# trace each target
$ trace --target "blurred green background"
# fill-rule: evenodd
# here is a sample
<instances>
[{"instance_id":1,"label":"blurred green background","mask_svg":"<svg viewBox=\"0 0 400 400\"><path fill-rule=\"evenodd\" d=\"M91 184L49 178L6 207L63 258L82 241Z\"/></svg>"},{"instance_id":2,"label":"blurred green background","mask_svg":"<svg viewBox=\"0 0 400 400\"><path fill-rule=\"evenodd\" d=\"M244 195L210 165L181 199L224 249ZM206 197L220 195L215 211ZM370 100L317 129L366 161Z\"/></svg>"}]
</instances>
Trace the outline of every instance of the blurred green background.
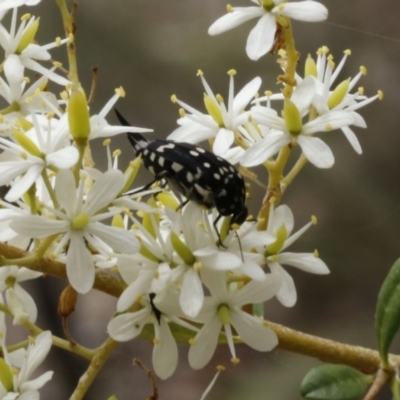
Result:
<instances>
[{"instance_id":1,"label":"blurred green background","mask_svg":"<svg viewBox=\"0 0 400 400\"><path fill-rule=\"evenodd\" d=\"M340 341L374 348L374 309L379 289L388 269L400 255L400 136L399 131L400 3L393 0L374 2L367 0L324 0L330 13L328 22L315 24L293 22L297 47L301 54L301 68L308 53L314 54L319 46L327 45L338 63L344 49L352 49L352 54L341 75L341 80L355 75L363 64L369 70L358 86L364 86L368 97L380 89L386 94L383 102L376 102L361 111L369 126L366 130L356 129L364 154L358 157L340 132L324 137L335 153L336 163L331 170L319 170L309 164L286 193L283 201L293 209L297 229L306 224L313 213L320 222L290 248L294 251L312 251L316 248L332 272L327 276L315 276L291 269L296 282L299 298L294 309L286 309L273 300L267 304L266 317L295 329ZM118 103L118 108L133 125L155 129L151 137L166 137L176 126L178 107L170 102L171 93L202 111L203 88L195 72L201 68L213 90L227 96L229 69L234 68L238 71L235 82L237 91L255 76L262 76L262 90L278 90L275 82L279 69L273 56L267 56L256 62L248 60L245 53L246 39L254 21L216 37L207 36L208 26L225 12L226 0L131 0L81 0L78 10L76 40L81 80L89 92L92 66L99 65L99 79L91 113L97 113L114 93L114 88L123 85L128 95ZM236 367L230 365L228 348L221 347L209 365L201 371L191 370L187 362L187 348L182 345L180 367L171 379L159 382L160 399L197 400L214 375L214 366L221 362L227 366L208 399L227 399L276 400L299 399L299 385L304 374L320 361L279 350L264 354L253 351L243 346L237 349L242 362ZM87 395L86 399L107 399L113 392L121 399L144 399L151 394L145 374L131 363L138 356L146 366L151 366L151 344L137 339L118 348ZM98 346L106 336L106 325L114 310L115 300L105 295L94 292L79 299L76 313L70 320L71 331L77 341L90 346ZM52 382L45 387L42 398L67 399L87 363L61 351L52 350L51 366L56 372ZM50 278L36 285L38 307L45 310L41 321L42 327L54 329L62 336L60 323L56 316L57 298L65 284ZM41 25L37 38L40 43L46 43L63 33L60 16L54 0L42 0L40 7L28 9L32 14L41 16ZM133 156L126 138L122 135L112 141L112 149L123 148L120 165L124 167ZM100 140L93 154L99 168L105 161L105 153ZM250 202L254 212L261 203L262 192L254 191ZM66 65L65 48L52 54ZM252 5L249 0L235 0L231 5L244 6ZM383 393L378 399L390 398L389 393ZM392 351L400 350L399 341ZM265 179L262 169L258 178ZM114 116L110 114L110 121L116 123Z\"/></svg>"}]
</instances>

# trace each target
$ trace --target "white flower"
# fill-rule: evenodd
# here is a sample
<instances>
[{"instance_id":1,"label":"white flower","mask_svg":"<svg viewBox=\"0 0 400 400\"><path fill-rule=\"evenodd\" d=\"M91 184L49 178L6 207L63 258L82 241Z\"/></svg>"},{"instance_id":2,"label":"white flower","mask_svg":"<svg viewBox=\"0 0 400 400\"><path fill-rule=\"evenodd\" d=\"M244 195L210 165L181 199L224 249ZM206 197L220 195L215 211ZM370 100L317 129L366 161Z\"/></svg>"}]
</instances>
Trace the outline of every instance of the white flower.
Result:
<instances>
[{"instance_id":1,"label":"white flower","mask_svg":"<svg viewBox=\"0 0 400 400\"><path fill-rule=\"evenodd\" d=\"M253 60L257 60L271 50L274 44L275 36L280 17L287 17L308 22L316 22L326 20L328 13L326 7L315 1L308 0L297 2L289 3L284 0L251 0L259 6L245 7L234 7L228 6L228 13L220 18L211 25L208 32L211 35L216 35L234 28L251 19L256 18L260 18L256 25L251 31L247 41L246 50L248 57Z\"/></svg>"},{"instance_id":2,"label":"white flower","mask_svg":"<svg viewBox=\"0 0 400 400\"><path fill-rule=\"evenodd\" d=\"M59 219L55 220L36 215L19 217L9 225L17 232L23 233L33 238L42 238L56 234L64 234L54 251L59 254L63 249L68 244L66 263L67 275L71 285L80 293L86 293L92 288L95 275L94 260L86 244L94 248L99 253L108 255L109 247L120 252L130 254L138 251L139 245L133 233L124 229L110 226L100 222L118 213L120 209L104 210L119 194L124 184L124 176L120 170L109 170L97 180L89 192L85 200L83 198L83 190L84 180L81 180L78 190L75 186L75 181L71 171L63 170L58 173L56 182L55 191L58 200L65 211L51 210Z\"/></svg>"},{"instance_id":3,"label":"white flower","mask_svg":"<svg viewBox=\"0 0 400 400\"><path fill-rule=\"evenodd\" d=\"M52 55L47 51L69 40L65 38L58 43L54 42L41 46L32 42L37 29L39 22L35 17L31 17L29 21L24 17L18 30L16 26L17 14L17 8L14 8L11 22L10 33L0 23L0 46L5 50L5 55L4 68L6 69L19 71L22 68L26 68L36 72L61 85L66 86L69 82L69 80L55 73L50 69L46 68L39 64L36 60L45 61L50 60Z\"/></svg>"},{"instance_id":4,"label":"white flower","mask_svg":"<svg viewBox=\"0 0 400 400\"><path fill-rule=\"evenodd\" d=\"M12 383L7 377L8 374L6 370L1 371L3 375L0 384L0 395L2 399L12 400L17 399L39 399L39 394L38 390L44 386L52 377L53 371L48 371L34 379L30 379L33 373L43 361L50 350L52 343L51 331L45 331L40 334L30 342L27 350L17 351L9 354L4 343L2 345L4 357L10 368L9 372L12 377ZM7 382L7 388L3 385ZM15 365L19 370L14 369ZM6 367L3 363L3 368ZM11 367L13 372L11 374Z\"/></svg>"},{"instance_id":5,"label":"white flower","mask_svg":"<svg viewBox=\"0 0 400 400\"><path fill-rule=\"evenodd\" d=\"M204 324L191 343L189 351L189 363L192 368L199 369L205 366L210 360L215 351L222 326L223 326L228 344L232 357L232 362L237 364L238 360L236 356L231 325L243 341L252 348L259 351L270 351L279 343L274 332L264 325L261 319L242 310L242 306L266 301L273 297L279 289L281 282L279 276L270 273L264 281L252 281L239 289L228 290L225 273L207 272L202 275L204 280L212 295L205 298L203 307L199 314L194 320Z\"/></svg>"},{"instance_id":6,"label":"white flower","mask_svg":"<svg viewBox=\"0 0 400 400\"><path fill-rule=\"evenodd\" d=\"M232 70L228 72L230 79L228 102L227 107L222 96L214 94L201 72L199 74L206 92L204 96L204 103L209 114L204 114L185 103L173 97L173 101L175 101L184 109L191 114L184 115L178 122L181 126L171 133L167 139L192 143L197 143L206 139L215 138L213 145L213 152L218 155L224 156L233 143L237 134L236 129L247 122L249 114L244 111L245 108L258 91L261 84L261 78L257 77L243 87L241 91L234 97L234 76L236 72Z\"/></svg>"},{"instance_id":7,"label":"white flower","mask_svg":"<svg viewBox=\"0 0 400 400\"><path fill-rule=\"evenodd\" d=\"M26 90L25 89L28 78L24 78L24 68L17 60L18 56L13 54L9 56L9 62L6 63L4 67L4 71L7 82L0 77L0 94L7 102L10 106L10 110L15 110L14 123L20 115L26 116L34 112L49 112L51 109L48 104L57 109L58 103L55 95L42 89L47 85L48 79L44 76L38 79ZM53 71L55 67L50 70Z\"/></svg>"},{"instance_id":8,"label":"white flower","mask_svg":"<svg viewBox=\"0 0 400 400\"><path fill-rule=\"evenodd\" d=\"M166 379L172 375L176 368L178 361L178 352L177 345L169 327L169 321L174 322L191 329L196 329L178 318L180 310L175 296L161 296L153 294L149 294L141 297L140 304L143 308L135 312L129 312L118 315L109 322L107 329L109 334L114 340L121 341L128 341L138 336L141 332L145 324L152 323L154 327L155 337L153 341L154 345L153 352L153 367L157 375L162 379Z\"/></svg>"},{"instance_id":9,"label":"white flower","mask_svg":"<svg viewBox=\"0 0 400 400\"><path fill-rule=\"evenodd\" d=\"M175 236L172 240L174 248L179 255L178 265L174 269L180 281L181 291L179 300L182 311L188 316L192 318L196 317L203 305L204 298L204 294L201 277L204 270L220 271L232 271L242 267L242 261L240 255L234 253L217 247L217 239L213 228L198 205L191 201L185 208L182 215L166 211L170 218ZM179 237L182 231L182 241Z\"/></svg>"},{"instance_id":10,"label":"white flower","mask_svg":"<svg viewBox=\"0 0 400 400\"><path fill-rule=\"evenodd\" d=\"M67 133L59 130L57 125L62 123L55 119L48 119L42 116L32 115L33 119L33 127L25 133L14 131L14 136L17 142L17 144L7 139L0 138L0 148L5 151L2 155L3 160L0 164L0 185L10 184L13 179L20 178L14 181L11 188L5 197L6 200L11 202L16 200L22 196L39 178L42 172L49 167L55 167L59 169L66 169L72 167L78 160L79 155L77 149L69 144Z\"/></svg>"},{"instance_id":11,"label":"white flower","mask_svg":"<svg viewBox=\"0 0 400 400\"><path fill-rule=\"evenodd\" d=\"M283 268L280 264L286 264L300 269L307 272L317 274L328 274L329 270L325 263L319 258L317 253L293 253L283 251L298 239L314 222L311 221L293 235L292 232L294 225L294 218L292 213L288 206L282 205L274 209L272 204L269 217L267 232L275 236L276 240L261 251L264 251L267 265L273 273L279 275L282 279L282 284L276 296L281 303L287 307L293 306L297 300L297 294L293 279Z\"/></svg>"},{"instance_id":12,"label":"white flower","mask_svg":"<svg viewBox=\"0 0 400 400\"><path fill-rule=\"evenodd\" d=\"M0 270L0 292L5 291L8 306L13 314L14 320L14 324L21 324L27 320L33 323L35 323L37 316L37 308L33 299L30 295L19 283L28 280L34 279L42 276L42 273L30 270L24 267L10 266L3 266Z\"/></svg>"},{"instance_id":13,"label":"white flower","mask_svg":"<svg viewBox=\"0 0 400 400\"><path fill-rule=\"evenodd\" d=\"M354 126L366 128L366 123L362 116L355 111L363 107L382 96L381 91L376 95L369 98L365 96L362 92L350 93L354 88L361 77L366 74L366 67L360 67L359 73L351 79L347 79L338 84L334 90L332 87L343 67L347 58L352 53L348 50L346 50L342 59L336 67L332 60L331 56L327 56L329 50L325 46L317 51L318 56L315 65L316 71L311 76L315 79L316 85L316 93L313 99L312 104L320 115L324 115L332 111L346 111L351 112L354 118ZM349 126L344 126L340 128L352 147L358 154L362 153L361 146L356 136ZM307 62L311 64L314 62L309 55ZM296 79L301 82L301 77Z\"/></svg>"},{"instance_id":14,"label":"white flower","mask_svg":"<svg viewBox=\"0 0 400 400\"><path fill-rule=\"evenodd\" d=\"M287 118L280 117L276 111L268 107L260 106L254 106L251 112L254 122L267 127L271 129L263 138L248 148L242 158L241 164L247 167L258 165L264 162L277 153L281 149L291 143L297 143L301 148L306 158L318 168L330 168L334 163L334 157L330 148L320 139L312 135L319 132L328 132L353 124L355 119L353 113L349 111L331 111L312 120L304 124L300 121L296 124L296 130L292 131L288 123L290 123L290 110L284 109ZM303 80L294 92L291 99L288 103L291 107L291 110L301 119L309 113L311 104L315 94L315 84L313 79L309 77Z\"/></svg>"}]
</instances>

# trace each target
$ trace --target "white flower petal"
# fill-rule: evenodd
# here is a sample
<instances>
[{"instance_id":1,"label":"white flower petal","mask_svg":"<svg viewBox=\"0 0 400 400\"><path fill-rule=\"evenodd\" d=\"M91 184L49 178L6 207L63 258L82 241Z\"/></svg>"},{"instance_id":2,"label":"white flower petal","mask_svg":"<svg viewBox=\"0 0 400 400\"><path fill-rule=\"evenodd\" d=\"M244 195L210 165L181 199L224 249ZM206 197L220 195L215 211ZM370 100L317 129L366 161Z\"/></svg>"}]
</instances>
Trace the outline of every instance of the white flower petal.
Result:
<instances>
[{"instance_id":1,"label":"white flower petal","mask_svg":"<svg viewBox=\"0 0 400 400\"><path fill-rule=\"evenodd\" d=\"M170 377L176 369L178 361L178 350L177 345L173 337L168 324L163 317L162 319L161 317L159 326L157 320L154 324L156 335L156 339L154 346L152 357L154 372L162 379L166 379Z\"/></svg>"},{"instance_id":2,"label":"white flower petal","mask_svg":"<svg viewBox=\"0 0 400 400\"><path fill-rule=\"evenodd\" d=\"M29 345L26 355L27 358L25 363L23 365L18 376L18 380L21 382L27 381L34 371L43 361L49 352L52 345L52 339L50 331L44 331L35 338L34 344Z\"/></svg>"},{"instance_id":3,"label":"white flower petal","mask_svg":"<svg viewBox=\"0 0 400 400\"><path fill-rule=\"evenodd\" d=\"M220 271L231 270L240 267L242 263L240 257L234 254L227 252L219 251L214 254L210 256L206 256L198 257L199 261L203 264L204 267L209 268L216 271Z\"/></svg>"},{"instance_id":4,"label":"white flower petal","mask_svg":"<svg viewBox=\"0 0 400 400\"><path fill-rule=\"evenodd\" d=\"M272 12L278 12L281 14L297 20L309 22L317 22L326 20L328 16L328 11L326 7L320 3L316 1L307 0L305 1L289 3L284 3L273 9Z\"/></svg>"},{"instance_id":5,"label":"white flower petal","mask_svg":"<svg viewBox=\"0 0 400 400\"><path fill-rule=\"evenodd\" d=\"M90 191L84 204L84 212L89 213L87 214L92 215L97 211L109 205L111 201L115 199L123 187L124 183L124 177L123 173L119 170L111 169L104 173L95 183Z\"/></svg>"},{"instance_id":6,"label":"white flower petal","mask_svg":"<svg viewBox=\"0 0 400 400\"><path fill-rule=\"evenodd\" d=\"M303 127L303 134L307 135L320 132L330 132L333 130L341 128L345 126L351 125L355 122L355 117L352 112L344 111L333 111L318 117L311 121L306 123Z\"/></svg>"},{"instance_id":7,"label":"white flower petal","mask_svg":"<svg viewBox=\"0 0 400 400\"><path fill-rule=\"evenodd\" d=\"M351 129L350 127L346 126L341 128L342 131L352 147L358 154L362 154L362 149L359 141L355 134Z\"/></svg>"},{"instance_id":8,"label":"white flower petal","mask_svg":"<svg viewBox=\"0 0 400 400\"><path fill-rule=\"evenodd\" d=\"M249 277L257 281L260 281L265 279L265 275L264 271L256 262L250 261L245 261L240 268L241 268L242 272Z\"/></svg>"},{"instance_id":9,"label":"white flower petal","mask_svg":"<svg viewBox=\"0 0 400 400\"><path fill-rule=\"evenodd\" d=\"M81 232L77 231L70 231L70 241L67 254L66 266L68 279L72 287L79 293L84 294L88 292L93 286L95 275L95 271L94 262L90 253L86 246Z\"/></svg>"},{"instance_id":10,"label":"white flower petal","mask_svg":"<svg viewBox=\"0 0 400 400\"><path fill-rule=\"evenodd\" d=\"M239 93L235 96L233 104L233 114L236 115L244 110L249 103L258 91L261 85L262 81L260 77L256 77L244 86Z\"/></svg>"},{"instance_id":11,"label":"white flower petal","mask_svg":"<svg viewBox=\"0 0 400 400\"><path fill-rule=\"evenodd\" d=\"M36 391L42 388L48 381L52 379L53 373L53 371L48 371L33 380L30 380L21 384L20 389L21 392L26 392L22 394L24 394L28 391ZM33 400L36 398L34 398L31 393L29 400ZM23 400L23 396L19 396L18 398L19 400ZM39 400L39 392L38 395L37 399ZM28 396L27 399L25 400L28 400Z\"/></svg>"},{"instance_id":12,"label":"white flower petal","mask_svg":"<svg viewBox=\"0 0 400 400\"><path fill-rule=\"evenodd\" d=\"M65 211L68 216L73 216L75 206L76 202L76 191L75 180L72 171L65 169L67 170L61 170L58 172L55 187L55 191L58 200L60 204Z\"/></svg>"},{"instance_id":13,"label":"white flower petal","mask_svg":"<svg viewBox=\"0 0 400 400\"><path fill-rule=\"evenodd\" d=\"M247 40L246 51L249 58L256 61L257 60L271 50L274 42L275 34L277 27L276 21L274 16L269 13L265 13L260 19L250 33Z\"/></svg>"},{"instance_id":14,"label":"white flower petal","mask_svg":"<svg viewBox=\"0 0 400 400\"><path fill-rule=\"evenodd\" d=\"M316 274L329 274L330 272L326 265L319 257L315 257L313 253L296 253L287 252L279 254L279 262L283 264L292 266L300 269L304 271Z\"/></svg>"},{"instance_id":15,"label":"white flower petal","mask_svg":"<svg viewBox=\"0 0 400 400\"><path fill-rule=\"evenodd\" d=\"M244 166L249 167L255 166L261 164L277 153L281 149L285 146L290 143L291 139L290 135L287 135L282 132L275 132L268 134L260 141L253 144L244 154L240 163Z\"/></svg>"},{"instance_id":16,"label":"white flower petal","mask_svg":"<svg viewBox=\"0 0 400 400\"><path fill-rule=\"evenodd\" d=\"M140 249L140 245L137 239L132 231L128 231L122 228L115 227L106 225L101 223L93 222L95 223L89 223L87 227L87 231L91 234L98 237L108 245L114 250L124 253L131 254L135 253Z\"/></svg>"},{"instance_id":17,"label":"white flower petal","mask_svg":"<svg viewBox=\"0 0 400 400\"><path fill-rule=\"evenodd\" d=\"M37 307L34 301L34 300L29 293L22 288L19 284L15 284L14 287L15 294L21 301L25 310L29 317L29 321L33 323L35 323L37 318Z\"/></svg>"},{"instance_id":18,"label":"white flower petal","mask_svg":"<svg viewBox=\"0 0 400 400\"><path fill-rule=\"evenodd\" d=\"M47 219L36 215L28 215L17 218L10 223L10 227L18 233L34 238L42 238L53 234L65 232L67 229L67 223L64 221L59 221Z\"/></svg>"},{"instance_id":19,"label":"white flower petal","mask_svg":"<svg viewBox=\"0 0 400 400\"><path fill-rule=\"evenodd\" d=\"M248 304L257 303L262 303L272 298L278 291L282 283L281 278L276 274L266 274L264 281L252 281L239 290L235 292L230 292L234 294L232 302L237 306Z\"/></svg>"},{"instance_id":20,"label":"white flower petal","mask_svg":"<svg viewBox=\"0 0 400 400\"><path fill-rule=\"evenodd\" d=\"M73 146L69 146L54 152L47 155L46 158L47 165L52 165L60 169L65 169L70 168L75 165L78 160L79 156L78 150Z\"/></svg>"},{"instance_id":21,"label":"white flower petal","mask_svg":"<svg viewBox=\"0 0 400 400\"><path fill-rule=\"evenodd\" d=\"M232 130L221 128L218 132L215 138L215 140L213 146L213 151L216 155L223 156L224 156L227 151L233 143L234 141L234 134Z\"/></svg>"},{"instance_id":22,"label":"white flower petal","mask_svg":"<svg viewBox=\"0 0 400 400\"><path fill-rule=\"evenodd\" d=\"M110 321L107 327L107 330L110 337L117 341L122 341L120 342L128 341L138 336L141 332L145 323L150 314L149 309L144 308L136 312L132 313L121 314L115 317Z\"/></svg>"},{"instance_id":23,"label":"white flower petal","mask_svg":"<svg viewBox=\"0 0 400 400\"><path fill-rule=\"evenodd\" d=\"M149 287L151 282L154 277L154 271L150 270L142 270L139 274L138 278L127 287L123 292L118 300L117 305L117 311L122 312L126 310L133 305L137 299L147 293Z\"/></svg>"},{"instance_id":24,"label":"white flower petal","mask_svg":"<svg viewBox=\"0 0 400 400\"><path fill-rule=\"evenodd\" d=\"M187 118L185 119L189 122L175 129L167 138L168 140L172 140L180 142L186 142L194 144L213 137L215 136L215 130L190 120Z\"/></svg>"},{"instance_id":25,"label":"white flower petal","mask_svg":"<svg viewBox=\"0 0 400 400\"><path fill-rule=\"evenodd\" d=\"M194 369L201 369L209 362L213 355L215 351L217 344L220 331L222 325L216 314L212 319L205 323L197 334L194 339L194 344L191 344L189 351L188 358L190 366Z\"/></svg>"},{"instance_id":26,"label":"white flower petal","mask_svg":"<svg viewBox=\"0 0 400 400\"><path fill-rule=\"evenodd\" d=\"M297 139L298 144L300 145L304 154L308 160L318 168L331 168L334 163L334 156L329 146L324 143L321 139L310 136L300 135Z\"/></svg>"},{"instance_id":27,"label":"white flower petal","mask_svg":"<svg viewBox=\"0 0 400 400\"><path fill-rule=\"evenodd\" d=\"M25 173L21 178L15 181L13 185L5 197L6 200L10 202L16 201L26 193L33 184L39 178L40 174L43 169L44 165L32 165Z\"/></svg>"},{"instance_id":28,"label":"white flower petal","mask_svg":"<svg viewBox=\"0 0 400 400\"><path fill-rule=\"evenodd\" d=\"M268 266L273 274L277 274L282 280L282 284L276 296L279 301L286 307L290 307L294 306L297 300L297 294L293 279L282 267L281 265L275 262L268 262Z\"/></svg>"},{"instance_id":29,"label":"white flower petal","mask_svg":"<svg viewBox=\"0 0 400 400\"><path fill-rule=\"evenodd\" d=\"M238 310L231 310L231 324L245 343L249 346L258 351L269 351L276 347L278 343L278 339L275 333L269 328L263 325L263 321L259 318Z\"/></svg>"},{"instance_id":30,"label":"white flower petal","mask_svg":"<svg viewBox=\"0 0 400 400\"><path fill-rule=\"evenodd\" d=\"M190 267L185 274L182 283L182 287L179 302L182 310L188 317L195 318L198 314L200 310L203 305L204 299L204 294L202 284L199 276L197 271Z\"/></svg>"},{"instance_id":31,"label":"white flower petal","mask_svg":"<svg viewBox=\"0 0 400 400\"><path fill-rule=\"evenodd\" d=\"M228 13L221 17L217 20L209 27L208 32L211 35L216 35L224 32L234 28L240 25L249 20L260 16L264 14L264 10L260 7L235 7L233 11Z\"/></svg>"}]
</instances>

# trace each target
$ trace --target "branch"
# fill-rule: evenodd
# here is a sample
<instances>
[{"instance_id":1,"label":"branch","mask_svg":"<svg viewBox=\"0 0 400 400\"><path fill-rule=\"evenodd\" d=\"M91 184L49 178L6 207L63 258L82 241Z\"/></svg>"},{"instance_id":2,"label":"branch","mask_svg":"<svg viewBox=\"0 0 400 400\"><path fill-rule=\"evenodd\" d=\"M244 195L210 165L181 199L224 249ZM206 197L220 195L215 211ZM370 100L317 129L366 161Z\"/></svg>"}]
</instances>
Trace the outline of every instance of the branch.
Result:
<instances>
[{"instance_id":1,"label":"branch","mask_svg":"<svg viewBox=\"0 0 400 400\"><path fill-rule=\"evenodd\" d=\"M40 272L66 280L67 280L66 268L65 264L54 260L48 257L44 257L37 261L25 266L32 270ZM104 270L97 270L94 284L94 288L115 297L119 297L123 290L121 282ZM8 259L16 259L28 256L29 252L20 249L0 242L0 255Z\"/></svg>"}]
</instances>

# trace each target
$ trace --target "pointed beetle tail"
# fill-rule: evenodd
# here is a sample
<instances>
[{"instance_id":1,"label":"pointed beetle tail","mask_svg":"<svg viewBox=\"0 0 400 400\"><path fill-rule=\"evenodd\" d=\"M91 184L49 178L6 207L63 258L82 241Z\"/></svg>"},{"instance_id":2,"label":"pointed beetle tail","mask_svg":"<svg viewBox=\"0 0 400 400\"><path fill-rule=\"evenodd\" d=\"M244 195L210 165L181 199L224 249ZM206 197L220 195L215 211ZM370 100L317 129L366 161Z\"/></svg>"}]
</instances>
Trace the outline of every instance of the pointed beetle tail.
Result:
<instances>
[{"instance_id":1,"label":"pointed beetle tail","mask_svg":"<svg viewBox=\"0 0 400 400\"><path fill-rule=\"evenodd\" d=\"M147 146L149 142L148 141L145 137L138 133L127 132L127 135L130 142L132 146L135 150L137 152ZM119 121L122 126L131 126L128 122L117 109L114 109L114 110Z\"/></svg>"}]
</instances>

